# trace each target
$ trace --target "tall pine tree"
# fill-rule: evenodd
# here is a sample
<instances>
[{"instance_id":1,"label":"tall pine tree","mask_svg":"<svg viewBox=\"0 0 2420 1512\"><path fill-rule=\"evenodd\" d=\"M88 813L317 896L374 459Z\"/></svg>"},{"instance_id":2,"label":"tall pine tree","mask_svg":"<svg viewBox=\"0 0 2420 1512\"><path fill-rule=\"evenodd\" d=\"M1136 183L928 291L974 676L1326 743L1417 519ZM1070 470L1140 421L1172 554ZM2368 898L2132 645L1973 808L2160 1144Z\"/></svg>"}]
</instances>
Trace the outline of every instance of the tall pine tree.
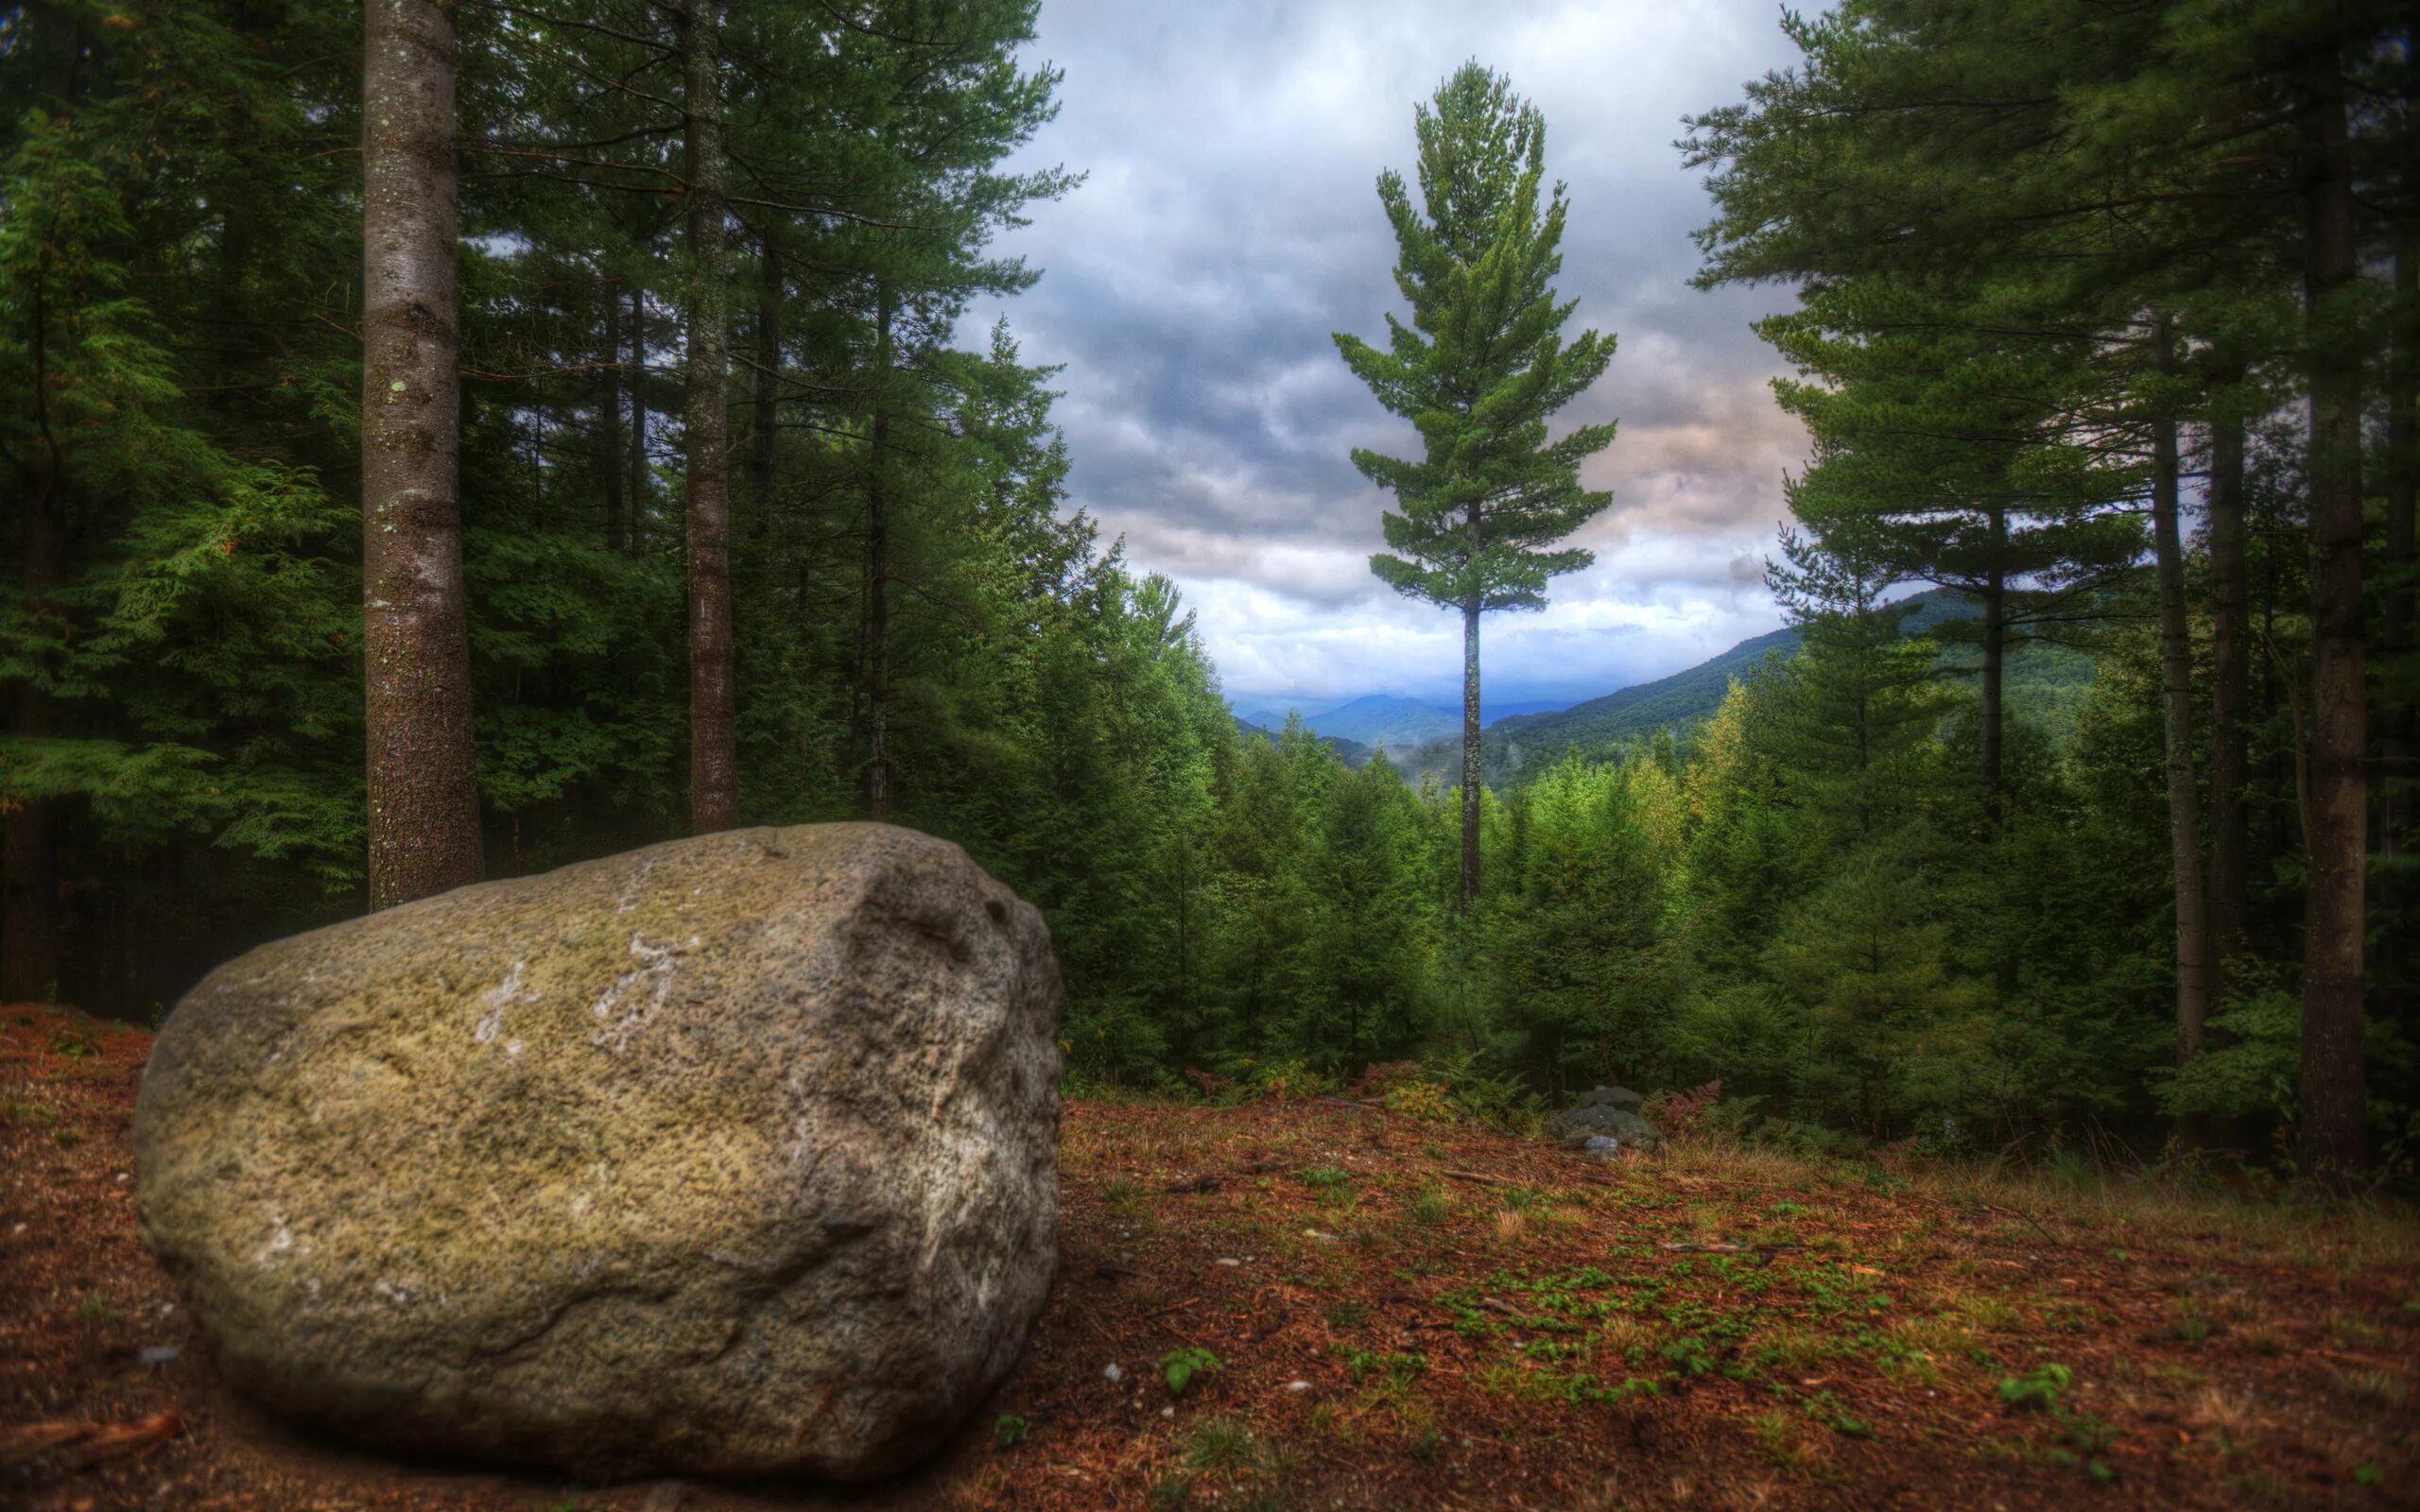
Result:
<instances>
[{"instance_id":1,"label":"tall pine tree","mask_svg":"<svg viewBox=\"0 0 2420 1512\"><path fill-rule=\"evenodd\" d=\"M1413 421L1425 447L1417 462L1357 448L1352 459L1368 478L1394 494L1401 508L1383 517L1388 552L1372 556L1372 572L1401 593L1460 611L1464 635L1461 901L1466 911L1479 890L1480 616L1488 610L1544 608L1548 578L1587 567L1594 556L1583 548L1550 549L1607 507L1612 495L1582 487L1579 464L1613 441L1615 422L1582 426L1549 443L1547 421L1604 372L1615 340L1588 330L1565 345L1561 332L1578 301L1558 301L1548 282L1559 272L1567 200L1559 181L1539 210L1546 137L1543 114L1511 91L1509 81L1474 61L1456 71L1415 113L1420 206L1398 173L1383 172L1377 189L1398 243L1397 287L1412 309L1410 326L1389 315L1390 343L1384 352L1346 333L1334 335L1344 360L1388 410Z\"/></svg>"}]
</instances>

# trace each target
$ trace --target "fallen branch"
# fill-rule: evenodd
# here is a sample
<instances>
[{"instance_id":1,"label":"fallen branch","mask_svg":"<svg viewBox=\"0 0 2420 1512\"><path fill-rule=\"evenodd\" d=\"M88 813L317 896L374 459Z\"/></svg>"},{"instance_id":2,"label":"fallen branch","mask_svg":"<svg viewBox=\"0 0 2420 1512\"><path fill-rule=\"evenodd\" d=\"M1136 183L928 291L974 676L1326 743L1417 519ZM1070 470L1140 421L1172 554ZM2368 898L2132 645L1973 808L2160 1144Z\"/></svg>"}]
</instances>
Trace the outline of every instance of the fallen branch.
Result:
<instances>
[{"instance_id":1,"label":"fallen branch","mask_svg":"<svg viewBox=\"0 0 2420 1512\"><path fill-rule=\"evenodd\" d=\"M185 1426L182 1415L164 1411L132 1422L115 1423L94 1421L54 1420L0 1428L0 1464L28 1459L59 1450L70 1451L65 1458L75 1467L83 1468L113 1456L147 1449L172 1437Z\"/></svg>"},{"instance_id":2,"label":"fallen branch","mask_svg":"<svg viewBox=\"0 0 2420 1512\"><path fill-rule=\"evenodd\" d=\"M1724 1242L1665 1242L1659 1247L1668 1251L1770 1254L1802 1248L1803 1245L1797 1242L1782 1242L1747 1245Z\"/></svg>"}]
</instances>

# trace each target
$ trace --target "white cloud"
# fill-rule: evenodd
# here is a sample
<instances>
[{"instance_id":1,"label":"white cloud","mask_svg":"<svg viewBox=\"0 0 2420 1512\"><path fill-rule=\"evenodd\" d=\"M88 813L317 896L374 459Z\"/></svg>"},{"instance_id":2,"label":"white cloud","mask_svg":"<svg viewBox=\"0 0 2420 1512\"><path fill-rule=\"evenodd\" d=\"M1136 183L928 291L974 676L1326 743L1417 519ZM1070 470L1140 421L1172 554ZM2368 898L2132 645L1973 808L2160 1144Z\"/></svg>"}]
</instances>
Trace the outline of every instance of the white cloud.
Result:
<instances>
[{"instance_id":1,"label":"white cloud","mask_svg":"<svg viewBox=\"0 0 2420 1512\"><path fill-rule=\"evenodd\" d=\"M1694 292L1691 230L1708 215L1703 193L1671 146L1684 115L1737 98L1743 78L1790 60L1769 0L1641 4L1250 0L1194 6L1047 0L1034 56L1065 67L1062 114L1024 156L1091 171L1088 185L1001 243L1046 270L1041 285L1007 307L1029 361L1061 362L1075 501L1128 538L1131 559L1184 585L1230 690L1314 697L1382 691L1451 700L1459 687L1460 627L1448 613L1397 599L1366 575L1385 499L1349 466L1351 447L1409 448L1409 428L1382 412L1334 356L1331 331L1381 335L1393 249L1372 186L1380 168L1411 166L1411 104L1468 57L1503 70L1547 115L1549 172L1568 181L1573 205L1560 287L1586 324L1619 333L1608 375L1565 413L1570 423L1618 416L1619 438L1586 472L1616 503L1579 538L1600 556L1594 569L1559 581L1547 613L1492 616L1485 630L1488 687L1507 696L1586 696L1676 670L1777 623L1760 581L1786 472L1803 462L1805 438L1766 388L1776 364L1747 324L1786 298L1772 290Z\"/></svg>"}]
</instances>

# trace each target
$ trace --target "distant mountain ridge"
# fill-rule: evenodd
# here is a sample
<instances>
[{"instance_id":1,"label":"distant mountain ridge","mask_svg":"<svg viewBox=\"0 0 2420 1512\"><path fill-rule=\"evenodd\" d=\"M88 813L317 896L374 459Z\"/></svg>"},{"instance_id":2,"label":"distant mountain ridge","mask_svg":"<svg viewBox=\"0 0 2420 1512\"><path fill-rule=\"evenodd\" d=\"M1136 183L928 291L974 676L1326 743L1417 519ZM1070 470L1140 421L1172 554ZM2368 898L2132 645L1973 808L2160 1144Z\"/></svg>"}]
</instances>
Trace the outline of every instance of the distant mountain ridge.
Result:
<instances>
[{"instance_id":1,"label":"distant mountain ridge","mask_svg":"<svg viewBox=\"0 0 2420 1512\"><path fill-rule=\"evenodd\" d=\"M1366 765L1374 753L1371 747L1349 739L1322 735L1320 739L1336 751L1348 766L1358 767ZM1234 718L1238 730L1247 735L1254 735L1274 742L1279 738L1284 721L1282 716L1274 727L1259 723L1236 713Z\"/></svg>"},{"instance_id":2,"label":"distant mountain ridge","mask_svg":"<svg viewBox=\"0 0 2420 1512\"><path fill-rule=\"evenodd\" d=\"M1660 679L1634 685L1553 712L1510 717L1489 727L1488 732L1512 742L1597 744L1668 728L1683 727L1711 715L1727 694L1731 681L1776 652L1785 659L1798 651L1801 638L1798 631L1787 627L1739 643L1710 660Z\"/></svg>"},{"instance_id":3,"label":"distant mountain ridge","mask_svg":"<svg viewBox=\"0 0 2420 1512\"><path fill-rule=\"evenodd\" d=\"M1236 703L1230 712L1242 724L1269 730L1281 730L1289 715L1299 711L1305 728L1323 736L1400 750L1461 732L1461 711L1392 695L1364 695L1342 704L1314 712L1298 705L1279 706L1263 703ZM1490 700L1481 698L1483 724L1570 707L1569 699Z\"/></svg>"},{"instance_id":4,"label":"distant mountain ridge","mask_svg":"<svg viewBox=\"0 0 2420 1512\"><path fill-rule=\"evenodd\" d=\"M1771 658L1788 660L1802 644L1798 630L1786 627L1737 644L1719 655L1678 673L1553 711L1503 717L1483 729L1481 756L1483 778L1492 787L1557 759L1568 747L1595 750L1663 730L1683 736L1716 713L1733 683ZM2035 643L2021 646L2008 658L2004 696L2011 713L2034 723L2059 744L2070 737L2094 675L2094 661L2083 652L2054 644ZM1975 618L1976 605L1955 593L1935 588L1908 599L1902 631L1910 636L1937 631L1945 622ZM1390 757L1410 773L1430 772L1448 782L1459 778L1460 757L1458 731L1410 749L1391 748ZM1980 654L1972 644L1949 638L1942 644L1937 666L1971 670Z\"/></svg>"}]
</instances>

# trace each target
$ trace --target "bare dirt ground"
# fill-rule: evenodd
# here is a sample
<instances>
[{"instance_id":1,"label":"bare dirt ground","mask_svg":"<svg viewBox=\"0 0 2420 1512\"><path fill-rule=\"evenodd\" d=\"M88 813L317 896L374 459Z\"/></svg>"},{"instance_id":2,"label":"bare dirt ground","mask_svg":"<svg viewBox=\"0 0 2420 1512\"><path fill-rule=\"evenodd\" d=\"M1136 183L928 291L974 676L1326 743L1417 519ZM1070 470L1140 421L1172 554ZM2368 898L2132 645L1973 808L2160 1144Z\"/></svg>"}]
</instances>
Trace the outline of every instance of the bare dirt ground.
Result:
<instances>
[{"instance_id":1,"label":"bare dirt ground","mask_svg":"<svg viewBox=\"0 0 2420 1512\"><path fill-rule=\"evenodd\" d=\"M50 1007L0 1008L0 1507L34 1512L152 1508L771 1512L773 1508L1691 1508L2403 1507L2420 1504L2420 1227L2373 1211L2325 1212L2138 1190L2067 1191L1958 1171L1823 1164L1707 1144L1607 1166L1487 1131L1328 1101L1266 1101L1229 1108L1069 1104L1064 1119L1065 1246L1057 1293L1016 1375L931 1467L861 1491L655 1484L592 1486L469 1467L406 1466L296 1434L264 1418L215 1380L205 1342L135 1238L127 1125L148 1036ZM1190 1350L1200 1372L1172 1395L1162 1362Z\"/></svg>"}]
</instances>

